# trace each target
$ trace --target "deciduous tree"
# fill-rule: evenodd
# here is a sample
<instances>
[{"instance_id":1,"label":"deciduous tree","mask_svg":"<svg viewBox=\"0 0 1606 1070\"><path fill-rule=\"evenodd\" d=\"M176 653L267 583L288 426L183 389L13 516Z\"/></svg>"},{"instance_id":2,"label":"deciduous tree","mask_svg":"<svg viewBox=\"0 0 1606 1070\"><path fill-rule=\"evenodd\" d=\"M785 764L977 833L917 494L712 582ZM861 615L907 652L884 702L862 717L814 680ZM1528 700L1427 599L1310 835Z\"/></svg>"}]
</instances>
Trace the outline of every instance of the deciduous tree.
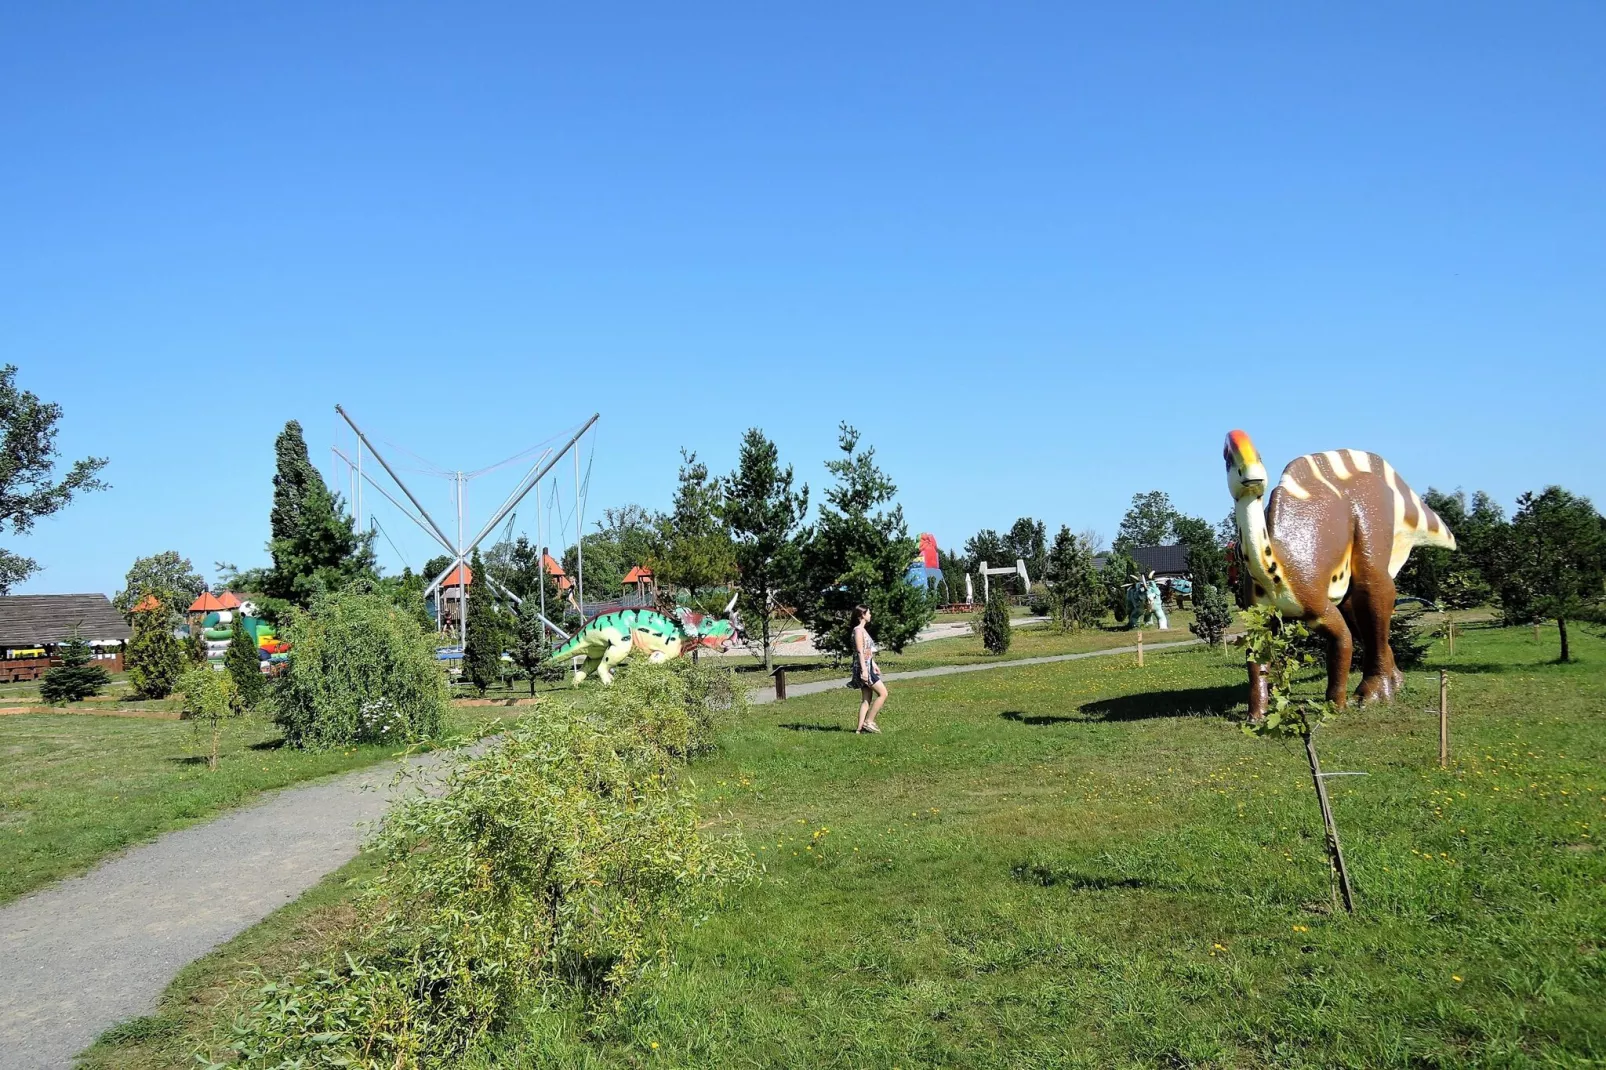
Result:
<instances>
[{"instance_id":1,"label":"deciduous tree","mask_svg":"<svg viewBox=\"0 0 1606 1070\"><path fill-rule=\"evenodd\" d=\"M736 560L731 538L720 521L723 493L718 479L710 476L707 465L699 461L695 453L684 450L671 511L660 520L658 545L652 561L659 580L685 590L695 603L699 591L731 583L736 573Z\"/></svg>"},{"instance_id":2,"label":"deciduous tree","mask_svg":"<svg viewBox=\"0 0 1606 1070\"><path fill-rule=\"evenodd\" d=\"M1579 497L1556 485L1537 494L1523 493L1511 523L1508 568L1502 590L1518 594L1538 615L1556 620L1560 637L1560 661L1570 661L1568 623L1593 614L1601 604L1606 577L1606 525L1588 498Z\"/></svg>"},{"instance_id":3,"label":"deciduous tree","mask_svg":"<svg viewBox=\"0 0 1606 1070\"><path fill-rule=\"evenodd\" d=\"M74 462L60 480L55 479L56 433L62 410L58 404L42 402L34 393L16 387L16 365L0 366L0 533L8 530L15 535L28 533L37 519L63 509L79 493L105 489L107 485L97 477L107 462L105 458L87 457ZM27 579L39 566L33 559L0 548L0 594L6 594L15 585Z\"/></svg>"},{"instance_id":4,"label":"deciduous tree","mask_svg":"<svg viewBox=\"0 0 1606 1070\"><path fill-rule=\"evenodd\" d=\"M187 558L175 551L170 550L135 559L125 577L125 586L112 598L112 603L126 618L145 597L153 597L161 603L170 628L177 624L185 610L206 588L206 583Z\"/></svg>"},{"instance_id":5,"label":"deciduous tree","mask_svg":"<svg viewBox=\"0 0 1606 1070\"><path fill-rule=\"evenodd\" d=\"M1134 494L1130 507L1121 521L1114 548L1128 551L1137 547L1163 545L1168 543L1174 538L1174 524L1181 514L1173 507L1168 495L1160 490Z\"/></svg>"}]
</instances>

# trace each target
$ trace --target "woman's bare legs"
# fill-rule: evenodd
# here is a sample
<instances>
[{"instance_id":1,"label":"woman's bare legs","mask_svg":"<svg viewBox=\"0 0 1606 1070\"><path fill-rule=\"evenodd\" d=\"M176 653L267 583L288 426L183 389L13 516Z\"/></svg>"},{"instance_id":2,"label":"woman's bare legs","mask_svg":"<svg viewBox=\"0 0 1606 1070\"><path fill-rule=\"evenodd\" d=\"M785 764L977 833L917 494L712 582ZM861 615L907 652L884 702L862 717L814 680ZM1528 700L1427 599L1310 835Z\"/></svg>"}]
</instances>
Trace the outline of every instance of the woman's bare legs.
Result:
<instances>
[{"instance_id":1,"label":"woman's bare legs","mask_svg":"<svg viewBox=\"0 0 1606 1070\"><path fill-rule=\"evenodd\" d=\"M874 693L870 686L861 686L861 701L856 732L860 733L865 732Z\"/></svg>"},{"instance_id":2,"label":"woman's bare legs","mask_svg":"<svg viewBox=\"0 0 1606 1070\"><path fill-rule=\"evenodd\" d=\"M877 681L867 689L866 697L868 710L861 713L861 725L866 729L873 732L878 731L876 719L887 698L887 689L884 682ZM873 702L868 702L869 694L875 695Z\"/></svg>"}]
</instances>

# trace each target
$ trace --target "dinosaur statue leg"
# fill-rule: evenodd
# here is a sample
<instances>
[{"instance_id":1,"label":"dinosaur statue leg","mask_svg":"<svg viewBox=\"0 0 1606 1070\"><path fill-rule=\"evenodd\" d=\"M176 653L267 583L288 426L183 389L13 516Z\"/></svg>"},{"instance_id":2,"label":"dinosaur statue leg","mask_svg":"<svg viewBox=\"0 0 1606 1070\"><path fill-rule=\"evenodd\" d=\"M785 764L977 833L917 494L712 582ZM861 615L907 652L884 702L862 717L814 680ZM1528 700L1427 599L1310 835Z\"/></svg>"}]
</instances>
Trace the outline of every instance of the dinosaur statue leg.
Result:
<instances>
[{"instance_id":1,"label":"dinosaur statue leg","mask_svg":"<svg viewBox=\"0 0 1606 1070\"><path fill-rule=\"evenodd\" d=\"M1350 596L1354 601L1352 610L1364 648L1363 679L1356 692L1357 703L1390 702L1404 683L1403 675L1396 666L1389 641L1390 626L1396 593L1394 581L1380 569L1379 575L1367 576L1364 585L1358 573Z\"/></svg>"},{"instance_id":2,"label":"dinosaur statue leg","mask_svg":"<svg viewBox=\"0 0 1606 1070\"><path fill-rule=\"evenodd\" d=\"M1324 608L1312 628L1315 633L1325 638L1327 642L1328 683L1326 696L1327 700L1342 708L1347 702L1347 684L1354 643L1353 636L1344 614L1330 602L1326 602Z\"/></svg>"},{"instance_id":3,"label":"dinosaur statue leg","mask_svg":"<svg viewBox=\"0 0 1606 1070\"><path fill-rule=\"evenodd\" d=\"M588 675L593 675L597 672L602 659L588 656L581 666L575 669L572 681L573 686L578 687Z\"/></svg>"},{"instance_id":4,"label":"dinosaur statue leg","mask_svg":"<svg viewBox=\"0 0 1606 1070\"><path fill-rule=\"evenodd\" d=\"M628 656L632 646L630 637L627 635L617 640L611 641L607 649L600 658L600 662L596 672L597 677L605 685L611 685L613 681L613 669L625 660Z\"/></svg>"}]
</instances>

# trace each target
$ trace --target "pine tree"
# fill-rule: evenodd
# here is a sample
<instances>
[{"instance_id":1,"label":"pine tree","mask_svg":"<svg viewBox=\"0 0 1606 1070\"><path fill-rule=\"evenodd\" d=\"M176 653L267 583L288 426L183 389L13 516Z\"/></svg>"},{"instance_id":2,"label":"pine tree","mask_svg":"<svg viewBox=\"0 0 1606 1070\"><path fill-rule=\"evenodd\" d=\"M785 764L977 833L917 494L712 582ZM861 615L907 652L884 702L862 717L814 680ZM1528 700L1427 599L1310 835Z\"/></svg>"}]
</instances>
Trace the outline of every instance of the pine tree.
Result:
<instances>
[{"instance_id":1,"label":"pine tree","mask_svg":"<svg viewBox=\"0 0 1606 1070\"><path fill-rule=\"evenodd\" d=\"M1124 550L1117 548L1108 555L1101 576L1108 604L1118 621L1124 621L1128 618L1127 589L1138 570L1137 562Z\"/></svg>"},{"instance_id":2,"label":"pine tree","mask_svg":"<svg viewBox=\"0 0 1606 1070\"><path fill-rule=\"evenodd\" d=\"M660 580L686 590L695 604L698 592L729 583L734 578L736 563L731 538L720 522L719 512L722 496L719 479L710 477L707 465L697 460L696 453L683 450L679 478L670 513L662 518L654 566Z\"/></svg>"},{"instance_id":3,"label":"pine tree","mask_svg":"<svg viewBox=\"0 0 1606 1070\"><path fill-rule=\"evenodd\" d=\"M740 573L740 611L748 629L756 628L761 638L766 671L771 667L772 651L773 601L777 593L787 588L798 573L799 555L795 536L807 510L809 489L806 484L794 494L792 466L780 467L777 448L758 428L750 428L743 437L737 469L724 481L725 496L721 512L735 542L735 554Z\"/></svg>"},{"instance_id":4,"label":"pine tree","mask_svg":"<svg viewBox=\"0 0 1606 1070\"><path fill-rule=\"evenodd\" d=\"M1067 526L1062 525L1046 558L1045 577L1049 588L1051 608L1061 629L1079 628L1097 623L1104 615L1106 599L1094 562L1093 547L1083 538L1073 535Z\"/></svg>"},{"instance_id":5,"label":"pine tree","mask_svg":"<svg viewBox=\"0 0 1606 1070\"><path fill-rule=\"evenodd\" d=\"M99 694L110 682L110 677L104 667L94 663L92 649L75 628L69 640L61 649L60 656L62 664L47 671L41 681L40 694L44 702L53 704L75 702Z\"/></svg>"},{"instance_id":6,"label":"pine tree","mask_svg":"<svg viewBox=\"0 0 1606 1070\"><path fill-rule=\"evenodd\" d=\"M1217 646L1223 643L1226 631L1230 625L1233 617L1231 604L1223 592L1212 584L1197 584L1194 589L1194 604L1195 620L1189 624L1190 631L1209 646Z\"/></svg>"},{"instance_id":7,"label":"pine tree","mask_svg":"<svg viewBox=\"0 0 1606 1070\"><path fill-rule=\"evenodd\" d=\"M125 660L133 693L140 698L161 699L172 693L185 666L185 655L173 633L167 606L162 606L133 613L132 636L126 651Z\"/></svg>"},{"instance_id":8,"label":"pine tree","mask_svg":"<svg viewBox=\"0 0 1606 1070\"><path fill-rule=\"evenodd\" d=\"M262 673L257 646L244 626L242 615L236 614L233 621L230 641L224 656L224 668L233 680L243 707L249 709L255 706L265 691L268 682Z\"/></svg>"},{"instance_id":9,"label":"pine tree","mask_svg":"<svg viewBox=\"0 0 1606 1070\"><path fill-rule=\"evenodd\" d=\"M188 638L184 646L184 653L190 666L204 666L208 663L209 657L206 641L202 630L198 625L192 624L190 630Z\"/></svg>"},{"instance_id":10,"label":"pine tree","mask_svg":"<svg viewBox=\"0 0 1606 1070\"><path fill-rule=\"evenodd\" d=\"M859 450L859 433L844 422L840 427L839 446L844 456L825 465L837 482L826 494L827 505L803 539L801 572L796 592L797 607L820 649L846 654L851 650L849 615L853 605L864 604L873 611L872 629L879 644L900 652L931 619L935 608L927 591L905 581L908 564L918 553L918 542L909 536L901 508L893 503L897 488L875 463L873 448Z\"/></svg>"},{"instance_id":11,"label":"pine tree","mask_svg":"<svg viewBox=\"0 0 1606 1070\"><path fill-rule=\"evenodd\" d=\"M511 655L515 663L525 675L529 682L529 693L534 696L536 680L541 678L546 659L551 652L546 640L544 627L538 616L538 606L531 600L527 599L521 606L517 615L516 628Z\"/></svg>"},{"instance_id":12,"label":"pine tree","mask_svg":"<svg viewBox=\"0 0 1606 1070\"><path fill-rule=\"evenodd\" d=\"M307 608L319 593L336 590L361 577L374 574L373 532L357 533L355 519L345 511L343 498L330 491L309 459L299 424L290 420L276 442L278 468L274 480L274 501L270 516L270 553L274 562L264 578L262 593Z\"/></svg>"},{"instance_id":13,"label":"pine tree","mask_svg":"<svg viewBox=\"0 0 1606 1070\"><path fill-rule=\"evenodd\" d=\"M501 670L502 637L492 591L477 549L471 558L470 567L474 579L464 588L467 636L463 656L462 674L482 695L499 678Z\"/></svg>"}]
</instances>

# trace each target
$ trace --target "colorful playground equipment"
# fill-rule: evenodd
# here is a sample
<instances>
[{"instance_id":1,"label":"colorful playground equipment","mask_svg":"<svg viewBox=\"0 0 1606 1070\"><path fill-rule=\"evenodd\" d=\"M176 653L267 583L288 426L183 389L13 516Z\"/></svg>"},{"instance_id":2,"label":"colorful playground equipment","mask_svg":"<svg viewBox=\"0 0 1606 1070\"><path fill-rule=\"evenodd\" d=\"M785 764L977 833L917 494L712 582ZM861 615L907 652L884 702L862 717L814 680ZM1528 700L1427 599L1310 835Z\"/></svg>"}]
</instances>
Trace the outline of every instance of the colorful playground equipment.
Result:
<instances>
[{"instance_id":1,"label":"colorful playground equipment","mask_svg":"<svg viewBox=\"0 0 1606 1070\"><path fill-rule=\"evenodd\" d=\"M204 640L209 661L221 661L232 639L235 620L239 620L256 647L263 672L272 674L279 671L288 660L290 645L277 637L271 624L265 618L245 611L258 608L250 602L242 603L238 597L229 592L214 596L208 592L198 597L189 609L189 624L192 636L198 630Z\"/></svg>"}]
</instances>

